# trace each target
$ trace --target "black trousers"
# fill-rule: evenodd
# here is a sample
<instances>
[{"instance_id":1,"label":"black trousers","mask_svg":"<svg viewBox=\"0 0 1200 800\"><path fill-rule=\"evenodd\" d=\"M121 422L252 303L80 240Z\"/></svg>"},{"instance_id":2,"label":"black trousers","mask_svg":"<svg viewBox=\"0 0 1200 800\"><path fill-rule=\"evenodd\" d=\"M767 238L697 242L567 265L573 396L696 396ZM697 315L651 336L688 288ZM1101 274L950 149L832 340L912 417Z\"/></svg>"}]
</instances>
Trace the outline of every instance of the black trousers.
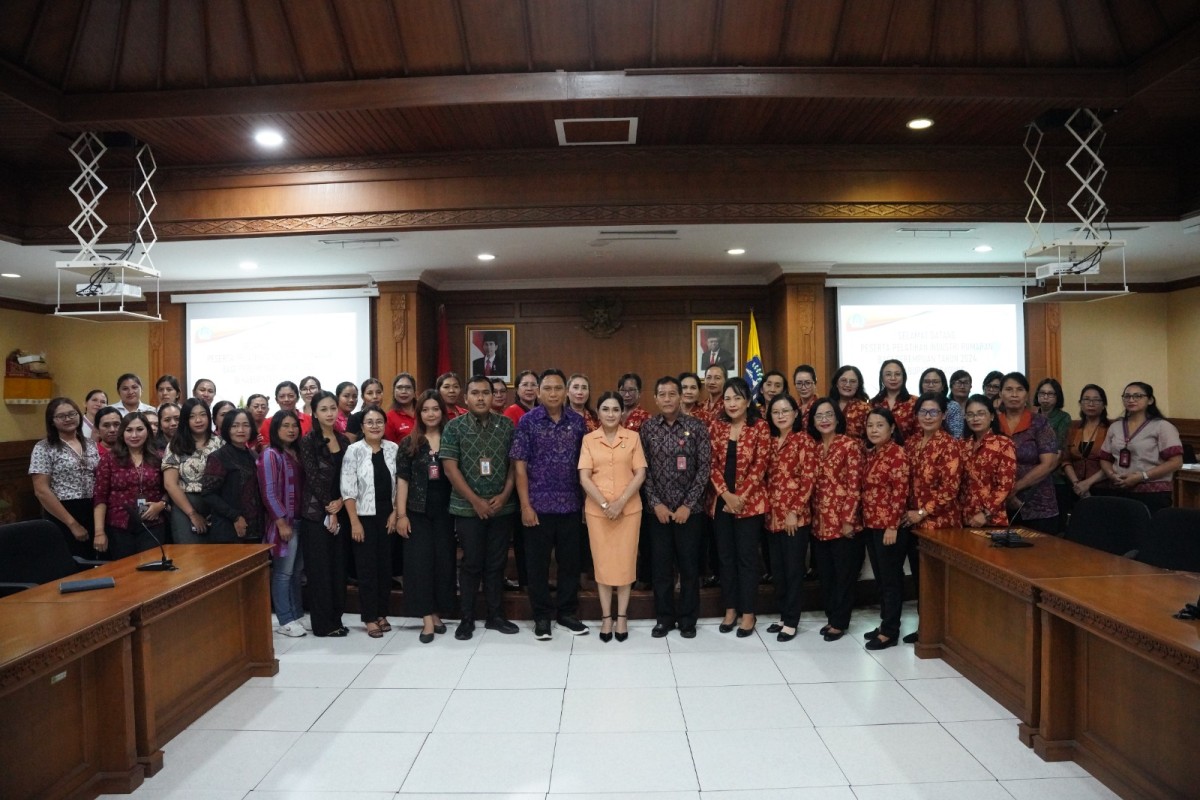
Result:
<instances>
[{"instance_id":1,"label":"black trousers","mask_svg":"<svg viewBox=\"0 0 1200 800\"><path fill-rule=\"evenodd\" d=\"M910 541L916 541L915 537L907 527L898 528L896 543L889 545L883 544L884 530L867 528L859 535L866 539L868 554L879 591L881 622L879 628L881 633L891 639L899 638L901 613L903 602L904 561Z\"/></svg>"},{"instance_id":2,"label":"black trousers","mask_svg":"<svg viewBox=\"0 0 1200 800\"><path fill-rule=\"evenodd\" d=\"M525 528L520 522L520 517L516 514L505 516L511 528L512 549L517 573L517 581L520 587L527 587L528 581Z\"/></svg>"},{"instance_id":3,"label":"black trousers","mask_svg":"<svg viewBox=\"0 0 1200 800\"><path fill-rule=\"evenodd\" d=\"M578 598L582 553L582 512L563 514L538 514L539 525L524 528L525 548L528 582L527 586L534 620L546 620L563 616L576 616L579 604ZM557 589L555 599L551 600L549 588L549 570L552 550L554 551L557 565Z\"/></svg>"},{"instance_id":4,"label":"black trousers","mask_svg":"<svg viewBox=\"0 0 1200 800\"><path fill-rule=\"evenodd\" d=\"M705 514L693 512L684 524L672 522L663 523L651 512L644 515L644 523L648 530L652 560L652 579L657 622L669 626L678 622L682 628L694 627L698 617L700 601L700 563L702 554ZM677 604L674 593L674 578L676 569L679 575L680 591Z\"/></svg>"},{"instance_id":5,"label":"black trousers","mask_svg":"<svg viewBox=\"0 0 1200 800\"><path fill-rule=\"evenodd\" d=\"M404 559L404 587L405 611L408 616L421 617L453 609L455 597L454 572L456 551L453 519L446 507L428 509L425 513L409 513L411 527L409 538L403 539Z\"/></svg>"},{"instance_id":6,"label":"black trousers","mask_svg":"<svg viewBox=\"0 0 1200 800\"><path fill-rule=\"evenodd\" d=\"M82 541L76 540L66 525L48 512L43 511L43 518L53 523L61 532L72 555L87 559L110 559L110 555L103 553L97 553L94 548L94 528L93 501L91 497L59 501L74 520L84 527L88 534L86 539Z\"/></svg>"},{"instance_id":7,"label":"black trousers","mask_svg":"<svg viewBox=\"0 0 1200 800\"><path fill-rule=\"evenodd\" d=\"M864 546L863 538L860 534L852 538L839 537L832 540L813 540L812 544L819 574L827 621L831 627L845 631L849 625L853 604L855 587L861 570Z\"/></svg>"},{"instance_id":8,"label":"black trousers","mask_svg":"<svg viewBox=\"0 0 1200 800\"><path fill-rule=\"evenodd\" d=\"M734 608L739 614L754 613L759 577L759 538L765 515L737 518L723 510L719 510L713 520L713 526L718 548L723 608Z\"/></svg>"},{"instance_id":9,"label":"black trousers","mask_svg":"<svg viewBox=\"0 0 1200 800\"><path fill-rule=\"evenodd\" d=\"M341 529L337 535L331 534L322 524L304 519L300 521L299 533L302 556L304 562L311 622L314 636L326 636L342 627L342 616L345 605L346 583L346 548L344 541L350 538L348 518L340 514Z\"/></svg>"},{"instance_id":10,"label":"black trousers","mask_svg":"<svg viewBox=\"0 0 1200 800\"><path fill-rule=\"evenodd\" d=\"M502 617L502 586L510 538L513 528L513 514L483 519L476 517L455 517L455 524L463 550L460 583L463 620L475 620L476 597L482 580L488 619Z\"/></svg>"},{"instance_id":11,"label":"black trousers","mask_svg":"<svg viewBox=\"0 0 1200 800\"><path fill-rule=\"evenodd\" d=\"M798 625L803 603L804 580L807 569L805 562L812 526L802 526L796 530L795 535L789 535L785 532L768 532L768 545L770 550L772 575L780 611L781 622L784 626L794 628Z\"/></svg>"},{"instance_id":12,"label":"black trousers","mask_svg":"<svg viewBox=\"0 0 1200 800\"><path fill-rule=\"evenodd\" d=\"M364 541L352 544L358 577L360 617L363 622L372 622L387 615L389 606L392 574L391 548L391 538L386 529L387 515L376 515L359 516L364 530Z\"/></svg>"},{"instance_id":13,"label":"black trousers","mask_svg":"<svg viewBox=\"0 0 1200 800\"><path fill-rule=\"evenodd\" d=\"M106 528L109 543L108 554L110 559L115 560L127 557L142 552L153 550L158 551L158 544L150 534L135 522L131 520L133 526L129 528L110 527ZM161 535L166 528L160 525L156 535Z\"/></svg>"}]
</instances>

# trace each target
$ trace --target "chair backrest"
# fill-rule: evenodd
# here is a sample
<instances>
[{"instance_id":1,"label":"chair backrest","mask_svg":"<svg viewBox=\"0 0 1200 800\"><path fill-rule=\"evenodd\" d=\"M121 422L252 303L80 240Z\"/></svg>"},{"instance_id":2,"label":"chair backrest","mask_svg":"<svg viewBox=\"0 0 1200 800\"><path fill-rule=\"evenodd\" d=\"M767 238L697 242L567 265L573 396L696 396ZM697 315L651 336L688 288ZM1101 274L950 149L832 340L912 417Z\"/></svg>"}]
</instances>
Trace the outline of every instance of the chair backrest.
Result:
<instances>
[{"instance_id":1,"label":"chair backrest","mask_svg":"<svg viewBox=\"0 0 1200 800\"><path fill-rule=\"evenodd\" d=\"M1118 555L1123 555L1137 548L1143 532L1150 519L1150 513L1146 505L1131 499L1116 497L1093 496L1080 500L1073 509L1065 538L1075 542Z\"/></svg>"},{"instance_id":2,"label":"chair backrest","mask_svg":"<svg viewBox=\"0 0 1200 800\"><path fill-rule=\"evenodd\" d=\"M73 558L59 528L48 520L33 520L0 525L0 582L41 584L61 579L78 571L81 567Z\"/></svg>"},{"instance_id":3,"label":"chair backrest","mask_svg":"<svg viewBox=\"0 0 1200 800\"><path fill-rule=\"evenodd\" d=\"M1200 509L1180 508L1164 508L1154 515L1138 553L1137 560L1150 565L1168 569L1200 572Z\"/></svg>"}]
</instances>

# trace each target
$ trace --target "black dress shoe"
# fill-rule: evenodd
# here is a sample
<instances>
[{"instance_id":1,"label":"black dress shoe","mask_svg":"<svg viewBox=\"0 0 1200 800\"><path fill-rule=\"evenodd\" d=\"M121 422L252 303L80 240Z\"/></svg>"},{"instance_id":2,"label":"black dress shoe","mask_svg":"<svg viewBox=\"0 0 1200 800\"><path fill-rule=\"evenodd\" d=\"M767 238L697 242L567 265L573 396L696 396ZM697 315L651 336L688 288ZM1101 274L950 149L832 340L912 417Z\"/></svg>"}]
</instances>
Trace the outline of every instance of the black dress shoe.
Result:
<instances>
[{"instance_id":1,"label":"black dress shoe","mask_svg":"<svg viewBox=\"0 0 1200 800\"><path fill-rule=\"evenodd\" d=\"M671 630L675 627L673 623L669 624L660 622L653 627L651 634L653 638L661 638L666 637Z\"/></svg>"},{"instance_id":2,"label":"black dress shoe","mask_svg":"<svg viewBox=\"0 0 1200 800\"><path fill-rule=\"evenodd\" d=\"M864 634L863 638L868 641L872 640L878 637L881 629L877 628Z\"/></svg>"},{"instance_id":3,"label":"black dress shoe","mask_svg":"<svg viewBox=\"0 0 1200 800\"><path fill-rule=\"evenodd\" d=\"M722 633L728 633L733 631L736 626L736 623L726 623L722 622L719 626L719 631Z\"/></svg>"},{"instance_id":4,"label":"black dress shoe","mask_svg":"<svg viewBox=\"0 0 1200 800\"><path fill-rule=\"evenodd\" d=\"M903 637L902 641L907 644L914 644L918 642L919 638L919 632L915 631Z\"/></svg>"},{"instance_id":5,"label":"black dress shoe","mask_svg":"<svg viewBox=\"0 0 1200 800\"><path fill-rule=\"evenodd\" d=\"M770 634L775 633L779 633L783 627L781 623L776 622L769 625L766 632Z\"/></svg>"},{"instance_id":6,"label":"black dress shoe","mask_svg":"<svg viewBox=\"0 0 1200 800\"><path fill-rule=\"evenodd\" d=\"M824 635L828 632L831 626L827 624L819 628L819 634Z\"/></svg>"},{"instance_id":7,"label":"black dress shoe","mask_svg":"<svg viewBox=\"0 0 1200 800\"><path fill-rule=\"evenodd\" d=\"M693 624L692 626L685 626L680 628L680 636L685 639L692 639L696 637L696 628Z\"/></svg>"},{"instance_id":8,"label":"black dress shoe","mask_svg":"<svg viewBox=\"0 0 1200 800\"><path fill-rule=\"evenodd\" d=\"M558 625L566 629L573 635L585 635L589 632L589 628L575 617L568 615L564 615L557 618Z\"/></svg>"},{"instance_id":9,"label":"black dress shoe","mask_svg":"<svg viewBox=\"0 0 1200 800\"><path fill-rule=\"evenodd\" d=\"M515 624L501 617L495 617L485 622L485 628L489 630L494 630L503 634L517 634L520 628Z\"/></svg>"},{"instance_id":10,"label":"black dress shoe","mask_svg":"<svg viewBox=\"0 0 1200 800\"><path fill-rule=\"evenodd\" d=\"M456 640L466 641L472 638L475 628L475 624L473 620L467 620L463 619L456 628L455 636Z\"/></svg>"},{"instance_id":11,"label":"black dress shoe","mask_svg":"<svg viewBox=\"0 0 1200 800\"><path fill-rule=\"evenodd\" d=\"M746 629L739 627L736 634L737 638L747 638L755 634L755 628L753 625L750 629Z\"/></svg>"},{"instance_id":12,"label":"black dress shoe","mask_svg":"<svg viewBox=\"0 0 1200 800\"><path fill-rule=\"evenodd\" d=\"M872 651L881 650L895 646L899 643L899 640L893 637L886 640L877 637L867 642L865 648Z\"/></svg>"},{"instance_id":13,"label":"black dress shoe","mask_svg":"<svg viewBox=\"0 0 1200 800\"><path fill-rule=\"evenodd\" d=\"M443 623L439 623L434 626L433 631L436 634L441 635L447 633L447 626Z\"/></svg>"},{"instance_id":14,"label":"black dress shoe","mask_svg":"<svg viewBox=\"0 0 1200 800\"><path fill-rule=\"evenodd\" d=\"M831 632L827 632L822 636L826 642L832 642L836 641L840 639L845 635L845 631L841 631L836 633Z\"/></svg>"},{"instance_id":15,"label":"black dress shoe","mask_svg":"<svg viewBox=\"0 0 1200 800\"><path fill-rule=\"evenodd\" d=\"M720 582L718 577L714 575L703 579L702 584L702 588L716 588L720 586Z\"/></svg>"},{"instance_id":16,"label":"black dress shoe","mask_svg":"<svg viewBox=\"0 0 1200 800\"><path fill-rule=\"evenodd\" d=\"M614 635L617 642L625 642L628 638L628 629L624 632L615 632L614 630ZM627 619L626 615L617 615L614 619Z\"/></svg>"},{"instance_id":17,"label":"black dress shoe","mask_svg":"<svg viewBox=\"0 0 1200 800\"><path fill-rule=\"evenodd\" d=\"M781 630L777 634L776 639L780 642L786 642L790 641L796 637L798 631L793 631L795 632L789 634Z\"/></svg>"},{"instance_id":18,"label":"black dress shoe","mask_svg":"<svg viewBox=\"0 0 1200 800\"><path fill-rule=\"evenodd\" d=\"M522 587L518 581L510 579L505 579L503 589L505 591L517 592L522 590Z\"/></svg>"},{"instance_id":19,"label":"black dress shoe","mask_svg":"<svg viewBox=\"0 0 1200 800\"><path fill-rule=\"evenodd\" d=\"M435 636L434 632L426 633L423 632L419 634L419 639L420 643L425 644L431 643L434 640Z\"/></svg>"}]
</instances>

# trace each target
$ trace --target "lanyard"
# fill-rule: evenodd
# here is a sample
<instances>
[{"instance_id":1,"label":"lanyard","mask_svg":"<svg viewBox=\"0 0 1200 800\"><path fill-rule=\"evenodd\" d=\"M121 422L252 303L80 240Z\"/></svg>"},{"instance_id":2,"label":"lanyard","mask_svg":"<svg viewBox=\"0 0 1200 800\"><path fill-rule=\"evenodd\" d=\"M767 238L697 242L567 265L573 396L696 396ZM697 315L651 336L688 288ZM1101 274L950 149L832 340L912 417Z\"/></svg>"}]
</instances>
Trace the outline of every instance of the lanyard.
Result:
<instances>
[{"instance_id":1,"label":"lanyard","mask_svg":"<svg viewBox=\"0 0 1200 800\"><path fill-rule=\"evenodd\" d=\"M1150 418L1145 419L1139 427L1134 431L1132 435L1129 432L1127 418L1122 418L1122 426L1125 439L1124 445L1125 449L1128 449L1131 441L1150 423Z\"/></svg>"}]
</instances>

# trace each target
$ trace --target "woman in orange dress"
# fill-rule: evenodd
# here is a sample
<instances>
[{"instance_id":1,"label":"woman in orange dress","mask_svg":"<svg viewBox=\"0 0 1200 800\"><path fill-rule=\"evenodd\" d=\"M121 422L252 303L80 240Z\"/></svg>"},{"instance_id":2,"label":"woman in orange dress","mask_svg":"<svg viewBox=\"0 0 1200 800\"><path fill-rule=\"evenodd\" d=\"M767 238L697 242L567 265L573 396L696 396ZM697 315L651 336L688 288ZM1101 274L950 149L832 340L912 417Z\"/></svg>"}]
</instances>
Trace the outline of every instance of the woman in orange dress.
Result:
<instances>
[{"instance_id":1,"label":"woman in orange dress","mask_svg":"<svg viewBox=\"0 0 1200 800\"><path fill-rule=\"evenodd\" d=\"M856 366L844 365L834 373L831 383L829 397L836 397L846 420L846 435L858 438L865 438L865 426L867 415L871 408L861 372Z\"/></svg>"},{"instance_id":2,"label":"woman in orange dress","mask_svg":"<svg viewBox=\"0 0 1200 800\"><path fill-rule=\"evenodd\" d=\"M963 526L968 527L1003 527L1008 525L1006 500L1016 479L1016 453L1011 439L1000 434L997 415L991 401L985 395L972 395L967 401L964 416L969 438L963 442L964 477L960 495Z\"/></svg>"},{"instance_id":3,"label":"woman in orange dress","mask_svg":"<svg viewBox=\"0 0 1200 800\"><path fill-rule=\"evenodd\" d=\"M885 408L875 408L870 411L865 424L868 447L863 481L862 502L863 532L880 596L880 626L866 635L868 650L880 650L898 644L903 596L903 564L911 535L905 521L910 479L910 465L903 447L903 441L890 411Z\"/></svg>"},{"instance_id":4,"label":"woman in orange dress","mask_svg":"<svg viewBox=\"0 0 1200 800\"><path fill-rule=\"evenodd\" d=\"M845 420L836 402L829 398L821 398L814 402L806 430L818 445L818 468L814 493L813 550L820 578L827 622L820 631L826 641L832 642L842 638L850 622L854 590L861 569L864 551L860 531L859 515L864 458L860 440L845 435Z\"/></svg>"},{"instance_id":5,"label":"woman in orange dress","mask_svg":"<svg viewBox=\"0 0 1200 800\"><path fill-rule=\"evenodd\" d=\"M913 438L917 433L918 429L915 412L916 402L907 389L907 372L902 362L896 359L889 359L881 365L879 376L879 391L870 401L873 407L887 407L891 412L906 442Z\"/></svg>"},{"instance_id":6,"label":"woman in orange dress","mask_svg":"<svg viewBox=\"0 0 1200 800\"><path fill-rule=\"evenodd\" d=\"M635 579L642 502L638 491L645 479L647 463L639 435L619 425L625 404L617 392L605 392L600 398L598 414L601 427L583 437L578 465L581 485L586 495L585 513L598 593L602 614L600 640L608 643L614 635L618 642L628 638L627 611L631 586ZM617 614L612 616L611 605L614 588L617 595Z\"/></svg>"},{"instance_id":7,"label":"woman in orange dress","mask_svg":"<svg viewBox=\"0 0 1200 800\"><path fill-rule=\"evenodd\" d=\"M767 509L766 469L771 446L768 426L759 418L749 386L744 379L735 377L725 381L723 393L724 408L709 425L712 448L709 509L719 553L722 598L726 614L719 628L724 634L732 631L740 614L741 620L737 635L746 638L753 634L756 621L754 608L759 577L759 539Z\"/></svg>"},{"instance_id":8,"label":"woman in orange dress","mask_svg":"<svg viewBox=\"0 0 1200 800\"><path fill-rule=\"evenodd\" d=\"M811 499L816 477L817 449L813 439L801 428L798 403L789 395L784 393L774 397L768 408L768 420L773 444L768 462L767 485L769 510L766 519L773 577L780 608L780 623L768 627L768 633L775 632L779 642L787 642L795 637L802 608L805 561L811 529Z\"/></svg>"}]
</instances>

